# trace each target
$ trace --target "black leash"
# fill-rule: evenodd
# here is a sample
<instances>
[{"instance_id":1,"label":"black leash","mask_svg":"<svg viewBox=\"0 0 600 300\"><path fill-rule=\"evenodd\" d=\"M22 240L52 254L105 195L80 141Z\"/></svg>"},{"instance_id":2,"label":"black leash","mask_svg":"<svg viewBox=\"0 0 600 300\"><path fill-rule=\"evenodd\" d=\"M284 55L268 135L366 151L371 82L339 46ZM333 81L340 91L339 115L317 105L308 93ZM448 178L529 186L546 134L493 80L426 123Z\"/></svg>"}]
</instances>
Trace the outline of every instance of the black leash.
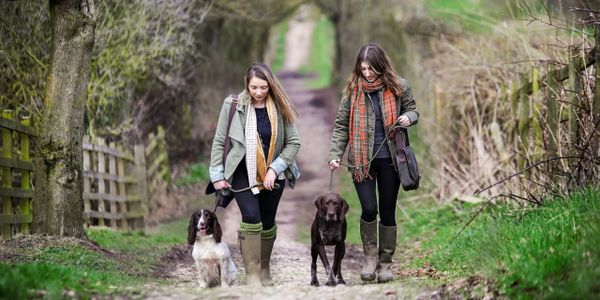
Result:
<instances>
[{"instance_id":1,"label":"black leash","mask_svg":"<svg viewBox=\"0 0 600 300\"><path fill-rule=\"evenodd\" d=\"M258 187L262 185L262 182L258 182L258 183L252 186L247 187L239 189L234 189L233 187L227 188L222 189L217 191L217 193L223 193L224 196L228 196L231 192L237 193L245 191L250 190L253 188ZM278 189L281 187L279 183L274 183L274 189ZM216 211L218 207L218 203L216 202L215 201L215 206L212 213L216 213Z\"/></svg>"},{"instance_id":2,"label":"black leash","mask_svg":"<svg viewBox=\"0 0 600 300\"><path fill-rule=\"evenodd\" d=\"M357 169L364 166L368 165L373 161L392 135L397 129L407 129L408 127L397 125L398 120L396 120L393 124L387 135L385 137L383 141L379 147L375 152L370 160L363 164L355 165L348 164L344 163L340 160L338 161L340 165L342 165L351 168L355 168ZM333 185L334 169L331 170L329 189L329 193L331 194Z\"/></svg>"}]
</instances>

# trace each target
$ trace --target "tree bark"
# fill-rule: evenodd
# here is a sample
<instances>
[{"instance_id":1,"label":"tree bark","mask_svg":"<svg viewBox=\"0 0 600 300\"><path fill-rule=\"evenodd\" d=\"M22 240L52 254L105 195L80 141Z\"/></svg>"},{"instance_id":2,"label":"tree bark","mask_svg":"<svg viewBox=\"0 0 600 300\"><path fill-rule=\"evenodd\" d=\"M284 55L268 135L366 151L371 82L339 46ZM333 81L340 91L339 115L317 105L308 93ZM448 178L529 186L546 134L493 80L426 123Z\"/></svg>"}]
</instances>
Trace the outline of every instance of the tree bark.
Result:
<instances>
[{"instance_id":1,"label":"tree bark","mask_svg":"<svg viewBox=\"0 0 600 300\"><path fill-rule=\"evenodd\" d=\"M86 237L83 230L82 171L82 143L85 102L87 95L87 86L92 53L94 43L95 15L93 0L49 0L52 31L52 44L51 61L45 94L42 127L36 148L36 158L35 189L33 205L34 222L32 230L37 233L61 236Z\"/></svg>"}]
</instances>

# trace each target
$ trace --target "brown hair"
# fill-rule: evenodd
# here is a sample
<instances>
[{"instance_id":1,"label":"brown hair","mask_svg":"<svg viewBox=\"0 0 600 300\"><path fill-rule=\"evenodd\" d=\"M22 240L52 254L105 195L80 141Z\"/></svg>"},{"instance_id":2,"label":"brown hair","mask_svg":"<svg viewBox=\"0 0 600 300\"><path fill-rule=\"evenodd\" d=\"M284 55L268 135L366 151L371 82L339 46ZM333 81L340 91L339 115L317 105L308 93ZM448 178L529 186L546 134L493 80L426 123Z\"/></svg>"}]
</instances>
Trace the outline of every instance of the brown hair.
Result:
<instances>
[{"instance_id":1,"label":"brown hair","mask_svg":"<svg viewBox=\"0 0 600 300\"><path fill-rule=\"evenodd\" d=\"M376 73L381 76L384 86L391 89L396 96L401 96L403 92L396 70L392 65L389 58L381 47L381 46L375 43L367 43L361 47L357 54L354 69L348 78L343 92L344 98L348 97L356 87L363 77L361 70L361 63L364 62L368 63L374 71Z\"/></svg>"},{"instance_id":2,"label":"brown hair","mask_svg":"<svg viewBox=\"0 0 600 300\"><path fill-rule=\"evenodd\" d=\"M257 78L267 81L269 88L269 94L274 101L278 109L281 113L284 121L289 124L294 122L295 116L297 115L297 111L289 99L282 86L278 80L267 65L263 63L254 63L247 71L245 78L245 89L249 94L249 90L248 86L251 79L256 77Z\"/></svg>"}]
</instances>

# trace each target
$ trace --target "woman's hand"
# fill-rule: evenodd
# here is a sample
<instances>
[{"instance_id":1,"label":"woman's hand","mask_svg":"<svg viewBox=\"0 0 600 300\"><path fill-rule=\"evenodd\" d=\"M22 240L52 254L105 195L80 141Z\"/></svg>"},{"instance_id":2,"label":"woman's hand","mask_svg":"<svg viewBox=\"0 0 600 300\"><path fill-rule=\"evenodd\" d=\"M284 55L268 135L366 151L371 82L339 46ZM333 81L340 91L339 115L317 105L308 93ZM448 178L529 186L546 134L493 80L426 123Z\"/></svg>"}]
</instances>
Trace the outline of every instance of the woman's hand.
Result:
<instances>
[{"instance_id":1,"label":"woman's hand","mask_svg":"<svg viewBox=\"0 0 600 300\"><path fill-rule=\"evenodd\" d=\"M402 116L398 117L398 124L402 126L406 127L410 126L411 122L409 118L405 115L400 115Z\"/></svg>"},{"instance_id":2,"label":"woman's hand","mask_svg":"<svg viewBox=\"0 0 600 300\"><path fill-rule=\"evenodd\" d=\"M338 160L331 160L329 163L329 165L332 171L333 170L334 170L340 167L340 161Z\"/></svg>"},{"instance_id":3,"label":"woman's hand","mask_svg":"<svg viewBox=\"0 0 600 300\"><path fill-rule=\"evenodd\" d=\"M275 179L276 181L277 176L274 170L270 168L269 168L263 182L263 185L267 190L272 191L274 187Z\"/></svg>"},{"instance_id":4,"label":"woman's hand","mask_svg":"<svg viewBox=\"0 0 600 300\"><path fill-rule=\"evenodd\" d=\"M216 190L220 190L228 188L232 187L231 186L227 181L228 180L221 180L213 183L214 187Z\"/></svg>"}]
</instances>

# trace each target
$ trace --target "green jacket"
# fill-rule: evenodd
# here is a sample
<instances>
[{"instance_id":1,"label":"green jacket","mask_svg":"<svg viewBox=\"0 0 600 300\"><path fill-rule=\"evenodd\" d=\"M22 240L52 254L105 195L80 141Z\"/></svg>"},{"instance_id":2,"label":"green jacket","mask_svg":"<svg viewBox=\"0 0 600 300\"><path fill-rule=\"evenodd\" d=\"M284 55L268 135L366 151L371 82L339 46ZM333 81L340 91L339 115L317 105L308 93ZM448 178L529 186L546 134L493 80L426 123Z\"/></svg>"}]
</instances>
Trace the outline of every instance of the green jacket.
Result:
<instances>
[{"instance_id":1,"label":"green jacket","mask_svg":"<svg viewBox=\"0 0 600 300\"><path fill-rule=\"evenodd\" d=\"M331 139L328 161L335 160L341 160L349 141L349 131L351 104L350 99L343 99L339 106ZM419 116L409 82L403 78L399 78L403 92L402 96L396 98L396 106L398 110L398 115L406 115L411 122L411 126L417 123ZM369 161L373 156L373 152L375 124L375 115L370 96L366 92L367 106L367 131L368 147L367 152ZM389 139L387 144L390 152L393 156L397 151L394 139ZM355 163L352 157L348 156L348 163L353 166ZM383 99L383 90L379 94L379 99ZM392 159L395 168L397 171L396 160ZM387 135L388 128L384 127Z\"/></svg>"},{"instance_id":2,"label":"green jacket","mask_svg":"<svg viewBox=\"0 0 600 300\"><path fill-rule=\"evenodd\" d=\"M246 154L245 141L245 132L246 114L250 98L247 93L243 92L239 95L237 107L233 116L229 134L231 142L230 150L227 156L226 165L223 166L223 156L225 136L227 130L228 116L232 102L232 98L228 97L225 99L221 110L212 146L211 154L211 158L209 170L211 181L214 182L225 179L231 182L232 176L235 170ZM275 171L278 177L283 171L291 186L295 184L295 179L299 178L300 174L299 170L295 161L295 157L299 150L300 146L300 139L296 128L294 124L288 124L284 122L281 114L278 115L278 130L273 162L268 166Z\"/></svg>"}]
</instances>

